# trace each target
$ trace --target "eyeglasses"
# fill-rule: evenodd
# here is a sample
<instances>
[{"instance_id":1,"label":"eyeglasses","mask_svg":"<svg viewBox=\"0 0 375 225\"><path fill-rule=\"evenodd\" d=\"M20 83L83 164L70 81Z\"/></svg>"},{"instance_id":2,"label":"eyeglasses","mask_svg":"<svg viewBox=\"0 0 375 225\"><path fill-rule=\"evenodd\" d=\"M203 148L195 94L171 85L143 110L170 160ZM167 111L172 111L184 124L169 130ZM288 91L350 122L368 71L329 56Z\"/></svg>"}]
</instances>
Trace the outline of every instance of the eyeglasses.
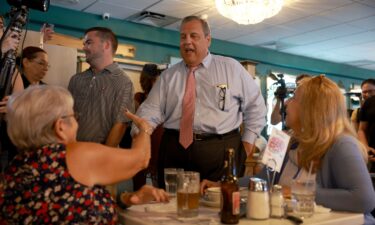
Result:
<instances>
[{"instance_id":1,"label":"eyeglasses","mask_svg":"<svg viewBox=\"0 0 375 225\"><path fill-rule=\"evenodd\" d=\"M219 89L219 105L218 105L221 110L224 111L225 109L225 102L226 92L227 86L225 85L219 85L217 86Z\"/></svg>"},{"instance_id":2,"label":"eyeglasses","mask_svg":"<svg viewBox=\"0 0 375 225\"><path fill-rule=\"evenodd\" d=\"M72 114L61 116L62 119L65 119L70 117L74 117L76 120L77 122L79 118L79 114L75 113L74 113Z\"/></svg>"},{"instance_id":3,"label":"eyeglasses","mask_svg":"<svg viewBox=\"0 0 375 225\"><path fill-rule=\"evenodd\" d=\"M50 64L44 61L32 60L34 62L41 66L50 68Z\"/></svg>"},{"instance_id":4,"label":"eyeglasses","mask_svg":"<svg viewBox=\"0 0 375 225\"><path fill-rule=\"evenodd\" d=\"M362 94L368 94L375 93L375 89L371 89L369 90L364 90L363 89Z\"/></svg>"}]
</instances>

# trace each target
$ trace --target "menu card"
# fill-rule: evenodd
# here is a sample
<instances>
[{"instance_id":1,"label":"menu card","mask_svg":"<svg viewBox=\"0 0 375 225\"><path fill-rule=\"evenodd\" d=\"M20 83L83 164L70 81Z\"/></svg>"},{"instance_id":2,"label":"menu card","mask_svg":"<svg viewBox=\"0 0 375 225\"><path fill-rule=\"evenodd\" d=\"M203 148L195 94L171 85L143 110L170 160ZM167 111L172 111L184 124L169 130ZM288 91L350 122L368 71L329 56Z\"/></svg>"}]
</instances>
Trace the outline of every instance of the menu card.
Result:
<instances>
[{"instance_id":1,"label":"menu card","mask_svg":"<svg viewBox=\"0 0 375 225\"><path fill-rule=\"evenodd\" d=\"M265 150L263 154L262 163L266 165L268 167L277 172L280 172L281 168L287 149L290 138L290 136L284 132L279 130L275 128L273 128L273 129L270 136Z\"/></svg>"}]
</instances>

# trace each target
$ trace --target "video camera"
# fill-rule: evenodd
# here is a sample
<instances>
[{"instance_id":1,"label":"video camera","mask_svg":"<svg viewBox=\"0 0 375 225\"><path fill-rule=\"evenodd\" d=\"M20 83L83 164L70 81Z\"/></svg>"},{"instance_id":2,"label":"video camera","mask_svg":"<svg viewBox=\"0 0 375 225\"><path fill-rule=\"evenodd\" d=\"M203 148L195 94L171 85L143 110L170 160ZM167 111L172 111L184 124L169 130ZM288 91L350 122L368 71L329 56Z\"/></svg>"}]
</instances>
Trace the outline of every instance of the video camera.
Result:
<instances>
[{"instance_id":1,"label":"video camera","mask_svg":"<svg viewBox=\"0 0 375 225\"><path fill-rule=\"evenodd\" d=\"M273 74L270 75L272 79L276 80L275 84L279 84L280 85L276 90L274 93L275 96L280 99L284 99L289 95L293 94L296 88L293 86L286 85L283 74L277 74L277 76L276 76Z\"/></svg>"},{"instance_id":2,"label":"video camera","mask_svg":"<svg viewBox=\"0 0 375 225\"><path fill-rule=\"evenodd\" d=\"M34 9L45 12L48 10L50 4L50 0L7 0L8 4L17 8L22 8L20 7L24 6L28 8Z\"/></svg>"}]
</instances>

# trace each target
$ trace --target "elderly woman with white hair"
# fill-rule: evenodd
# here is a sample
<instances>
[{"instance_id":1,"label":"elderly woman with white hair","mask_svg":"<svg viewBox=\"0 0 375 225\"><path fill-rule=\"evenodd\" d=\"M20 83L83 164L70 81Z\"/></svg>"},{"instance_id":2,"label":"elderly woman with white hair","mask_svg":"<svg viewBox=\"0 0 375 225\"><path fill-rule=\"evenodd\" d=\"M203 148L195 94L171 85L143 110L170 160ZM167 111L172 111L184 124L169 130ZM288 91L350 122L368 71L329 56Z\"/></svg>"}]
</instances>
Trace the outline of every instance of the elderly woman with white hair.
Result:
<instances>
[{"instance_id":1,"label":"elderly woman with white hair","mask_svg":"<svg viewBox=\"0 0 375 225\"><path fill-rule=\"evenodd\" d=\"M73 99L69 92L61 87L44 85L30 87L16 96L11 98L8 103L8 132L11 139L20 150L20 152L11 163L4 174L3 183L0 187L0 221L7 221L11 224L48 224L52 223L97 224L115 224L117 219L114 201L104 186L130 178L139 171L147 167L150 156L150 135L151 127L146 121L128 112L124 112L137 126L142 131L134 138L132 148L128 151L119 151L118 149L94 143L82 142L77 142L76 137L78 125L73 110ZM150 186L146 186L137 192L132 194L126 203L140 204L151 200L162 201L168 201L168 195L162 190Z\"/></svg>"}]
</instances>

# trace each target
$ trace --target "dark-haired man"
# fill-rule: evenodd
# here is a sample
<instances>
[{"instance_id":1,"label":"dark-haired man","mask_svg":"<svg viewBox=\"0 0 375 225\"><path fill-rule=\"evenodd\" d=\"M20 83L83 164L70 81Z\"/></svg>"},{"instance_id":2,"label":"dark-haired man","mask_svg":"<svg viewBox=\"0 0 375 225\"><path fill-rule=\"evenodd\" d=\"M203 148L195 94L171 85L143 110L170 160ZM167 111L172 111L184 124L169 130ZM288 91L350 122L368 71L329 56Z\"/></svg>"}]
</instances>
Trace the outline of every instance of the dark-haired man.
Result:
<instances>
[{"instance_id":1,"label":"dark-haired man","mask_svg":"<svg viewBox=\"0 0 375 225\"><path fill-rule=\"evenodd\" d=\"M358 136L360 141L367 147L369 154L369 159L372 163L371 172L375 172L375 168L374 164L375 160L375 79L368 79L363 81L361 85L362 93L362 98L364 99L364 103L360 110L360 116L359 120L360 120L358 131Z\"/></svg>"},{"instance_id":2,"label":"dark-haired man","mask_svg":"<svg viewBox=\"0 0 375 225\"><path fill-rule=\"evenodd\" d=\"M125 131L128 120L124 115L124 109L128 109L132 112L134 107L133 98L133 85L130 79L113 59L118 45L117 38L110 29L102 27L94 27L85 31L84 43L83 49L85 53L87 62L91 67L85 71L74 75L71 79L68 88L72 94L74 99L74 110L79 116L79 126L77 136L77 140L82 141L90 141L105 144L111 146L118 146Z\"/></svg>"}]
</instances>

